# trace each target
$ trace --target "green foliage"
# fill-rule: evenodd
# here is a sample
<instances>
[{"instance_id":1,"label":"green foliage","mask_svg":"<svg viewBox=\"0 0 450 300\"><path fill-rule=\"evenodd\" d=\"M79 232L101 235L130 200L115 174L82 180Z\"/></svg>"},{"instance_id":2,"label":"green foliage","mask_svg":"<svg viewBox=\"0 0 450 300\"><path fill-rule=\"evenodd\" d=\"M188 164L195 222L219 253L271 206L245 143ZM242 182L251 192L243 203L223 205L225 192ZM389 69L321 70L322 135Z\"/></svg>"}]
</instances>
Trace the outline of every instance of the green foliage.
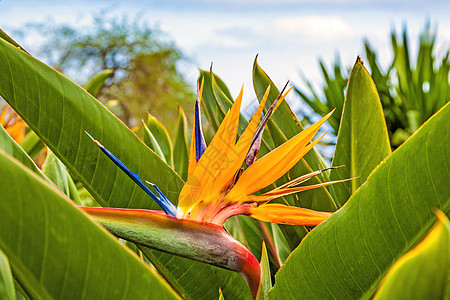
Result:
<instances>
[{"instance_id":1,"label":"green foliage","mask_svg":"<svg viewBox=\"0 0 450 300\"><path fill-rule=\"evenodd\" d=\"M394 149L402 143L430 117L450 100L450 90L449 75L450 69L449 50L437 57L435 46L436 33L432 31L428 22L419 38L419 48L416 60L413 62L405 27L399 39L395 31L391 31L391 38L393 58L386 70L382 68L375 52L368 41L364 41L365 55L373 79L379 94L384 113L392 148ZM344 67L344 71L339 61L335 62L333 71L328 71L323 61L319 61L320 66L325 83L321 91L317 92L309 81L305 79L307 90L296 88L298 95L317 113L323 116L332 109L336 108L336 112L329 121L335 132L338 132L345 91L347 87L348 71Z\"/></svg>"},{"instance_id":2,"label":"green foliage","mask_svg":"<svg viewBox=\"0 0 450 300\"><path fill-rule=\"evenodd\" d=\"M151 149L167 164L172 167L183 180L186 180L188 169L188 155L189 151L188 126L186 118L183 109L179 105L178 110L177 123L175 137L171 138L165 126L157 119L153 116L149 114L146 122L143 121L140 129L136 130L140 135L143 142Z\"/></svg>"},{"instance_id":3,"label":"green foliage","mask_svg":"<svg viewBox=\"0 0 450 300\"><path fill-rule=\"evenodd\" d=\"M97 148L85 133L85 131L96 138L101 139L102 143L119 156L126 163L137 170L144 165L148 167L139 172L148 180L158 185L167 196L174 199L182 185L182 180L157 156L151 151L122 123L103 106L81 88L62 75L0 39L1 53L1 94L23 118L33 130L58 157L66 166L102 204L122 203L129 207L136 205L146 207L156 207L154 203L147 198L145 193L135 189L134 183L125 175L115 168L113 164L107 159L101 159ZM111 176L109 180L113 181L117 180L125 183L120 189L129 190L120 197L111 194L114 184L104 184L103 171ZM20 88L17 83L26 81L28 90L32 91L36 102L30 102L26 89ZM151 169L160 171L164 176L153 173ZM12 69L6 68L6 64L15 65ZM132 153L140 153L139 157ZM102 170L96 173L95 169ZM36 105L39 100L41 105ZM115 134L105 134L110 132Z\"/></svg>"},{"instance_id":4,"label":"green foliage","mask_svg":"<svg viewBox=\"0 0 450 300\"><path fill-rule=\"evenodd\" d=\"M374 299L444 299L447 286L447 282L449 273L450 235L450 225L448 219L441 211L437 211L438 220L434 226L423 240L413 249L399 259L392 267L383 281Z\"/></svg>"},{"instance_id":5,"label":"green foliage","mask_svg":"<svg viewBox=\"0 0 450 300\"><path fill-rule=\"evenodd\" d=\"M333 188L337 202L342 206L367 178L372 171L383 159L391 154L391 152L388 135L380 101L375 86L370 76L364 67L362 62L359 57L351 72L343 106L343 112L334 157L332 162L333 166L344 166L331 173L330 179L337 180L344 178L354 178L353 180L335 185Z\"/></svg>"},{"instance_id":6,"label":"green foliage","mask_svg":"<svg viewBox=\"0 0 450 300\"><path fill-rule=\"evenodd\" d=\"M45 177L42 172L24 150L24 149L20 147L6 131L1 125L0 128L0 149L5 152L14 157L30 170L31 170L41 177L45 179Z\"/></svg>"},{"instance_id":7,"label":"green foliage","mask_svg":"<svg viewBox=\"0 0 450 300\"><path fill-rule=\"evenodd\" d=\"M159 147L162 153L161 159L162 157L168 165L173 166L173 158L172 151L173 153L172 144L168 132L164 125L153 116L149 114L146 122L144 127L148 129L144 132L151 132L157 142ZM147 143L145 134L143 139L145 143Z\"/></svg>"},{"instance_id":8,"label":"green foliage","mask_svg":"<svg viewBox=\"0 0 450 300\"><path fill-rule=\"evenodd\" d=\"M45 162L42 167L43 173L66 195L71 199L78 205L83 205L80 198L78 191L71 177L68 173L64 164L51 152L47 156Z\"/></svg>"},{"instance_id":9,"label":"green foliage","mask_svg":"<svg viewBox=\"0 0 450 300\"><path fill-rule=\"evenodd\" d=\"M436 208L446 213L450 211L450 174L447 167L450 156L450 150L448 146L450 125L450 104L447 104L409 139L374 170L367 180L351 197L346 204L328 220L321 224L308 235L291 255L277 274L275 286L269 295L275 299L322 298L370 298L380 281L394 262L420 240L436 219L433 213Z\"/></svg>"},{"instance_id":10,"label":"green foliage","mask_svg":"<svg viewBox=\"0 0 450 300\"><path fill-rule=\"evenodd\" d=\"M50 150L43 174L22 149L4 131L0 130L0 148L10 154L0 151L0 175L7 174L0 182L0 247L8 257L15 277L24 289L19 293L32 298L80 298L79 292L90 298L112 298L179 297L191 299L250 299L250 291L239 274L185 258L148 248L143 245L126 243L141 259L137 258L77 209L55 185L71 195L74 191L82 199L88 191L102 206L147 209L157 209L156 204L110 161L100 151L86 135L85 131L93 136L143 179L156 184L174 204L187 176L189 142L187 121L182 108L178 110L176 134L171 136L165 126L154 117L149 117L142 128L129 129L87 92L63 76L22 51L0 31L0 94L28 124L36 135L30 141L41 139ZM242 216L229 219L225 226L232 235L262 260L262 282L259 299L336 298L371 298L396 261L403 265L401 257L420 241L435 220L433 211L437 208L448 214L450 210L448 157L450 105L445 105L397 150L390 155L389 144L380 104L385 96L381 89L378 97L371 78L361 62L357 61L350 76L346 96L335 100L341 104L342 114L335 112L334 122L340 125L334 165L346 164L341 169L328 171L309 180L308 185L336 179L359 178L329 189L321 188L281 198L282 203L331 212L346 203L326 221L313 230L309 227L267 224ZM214 132L233 102L225 83L212 72L200 71L200 82L204 79L203 110ZM284 102L269 121L262 140L261 154L265 154L300 132L304 128ZM272 186L278 186L300 175L326 167L324 160L317 151L312 151ZM253 71L254 90L259 101L270 84L269 106L275 99L280 91L255 60ZM418 273L420 265L430 266L439 265L443 271L448 269L448 257L432 254L409 266L406 274ZM149 232L147 245L170 245L158 242L160 232ZM448 237L434 239L445 254ZM371 65L373 81L377 84L380 73ZM241 115L239 133L248 121ZM147 261L152 264L160 276L146 266ZM73 175L78 191L74 187L69 173ZM323 113L330 111L323 102ZM80 183L88 190L81 193ZM329 93L338 88L330 86ZM263 239L268 249L261 246Z\"/></svg>"},{"instance_id":11,"label":"green foliage","mask_svg":"<svg viewBox=\"0 0 450 300\"><path fill-rule=\"evenodd\" d=\"M29 130L22 141L20 142L20 146L29 156L33 158L41 152L45 147L45 146L37 135L31 130Z\"/></svg>"},{"instance_id":12,"label":"green foliage","mask_svg":"<svg viewBox=\"0 0 450 300\"><path fill-rule=\"evenodd\" d=\"M173 151L174 168L177 173L185 180L187 179L189 150L189 146L188 129L187 130L188 125L186 117L183 110L179 105L178 110L177 125Z\"/></svg>"},{"instance_id":13,"label":"green foliage","mask_svg":"<svg viewBox=\"0 0 450 300\"><path fill-rule=\"evenodd\" d=\"M218 105L218 101L215 94L214 89L214 83L221 82L220 78L211 72L200 70L200 76L197 82L203 82L202 103L203 112L206 116L215 133L217 130L225 115L224 109L230 109L232 102L232 98L230 94L226 97L230 101L226 101L222 104L229 104L224 108L220 105Z\"/></svg>"},{"instance_id":14,"label":"green foliage","mask_svg":"<svg viewBox=\"0 0 450 300\"><path fill-rule=\"evenodd\" d=\"M153 133L150 130L147 125L143 121L143 140L149 148L153 150L163 161L167 163L166 159L160 145L157 140Z\"/></svg>"},{"instance_id":15,"label":"green foliage","mask_svg":"<svg viewBox=\"0 0 450 300\"><path fill-rule=\"evenodd\" d=\"M114 70L109 69L105 69L93 75L84 86L87 92L88 92L95 97L97 96L101 89L106 83L107 79L111 77L114 73Z\"/></svg>"},{"instance_id":16,"label":"green foliage","mask_svg":"<svg viewBox=\"0 0 450 300\"><path fill-rule=\"evenodd\" d=\"M4 253L3 253L0 248L0 298L6 300L11 300L16 299L15 294L13 279L8 259Z\"/></svg>"},{"instance_id":17,"label":"green foliage","mask_svg":"<svg viewBox=\"0 0 450 300\"><path fill-rule=\"evenodd\" d=\"M259 291L258 290L257 300L267 300L268 298L268 293L272 286L271 278L270 273L270 268L267 251L266 247L263 245L262 249L261 262L261 285Z\"/></svg>"}]
</instances>

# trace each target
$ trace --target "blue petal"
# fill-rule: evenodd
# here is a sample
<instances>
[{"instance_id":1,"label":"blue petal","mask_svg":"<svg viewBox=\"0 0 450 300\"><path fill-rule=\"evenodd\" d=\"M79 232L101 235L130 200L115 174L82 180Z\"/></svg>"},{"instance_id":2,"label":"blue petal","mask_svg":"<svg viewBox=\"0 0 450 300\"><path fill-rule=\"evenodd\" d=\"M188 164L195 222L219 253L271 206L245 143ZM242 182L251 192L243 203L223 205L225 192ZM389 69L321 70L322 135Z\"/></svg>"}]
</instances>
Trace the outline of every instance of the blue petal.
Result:
<instances>
[{"instance_id":1,"label":"blue petal","mask_svg":"<svg viewBox=\"0 0 450 300\"><path fill-rule=\"evenodd\" d=\"M167 201L167 202L171 202L168 199L158 187L156 184L151 183L147 181L145 182L149 184L156 190L156 192L159 194L160 198L161 198Z\"/></svg>"},{"instance_id":2,"label":"blue petal","mask_svg":"<svg viewBox=\"0 0 450 300\"><path fill-rule=\"evenodd\" d=\"M198 98L195 105L195 142L196 160L198 161L206 149L206 143L203 135L201 123L200 106Z\"/></svg>"},{"instance_id":3,"label":"blue petal","mask_svg":"<svg viewBox=\"0 0 450 300\"><path fill-rule=\"evenodd\" d=\"M167 198L167 197L163 195L161 191L154 184L153 186L158 193L161 197L156 196L139 178L139 175L131 171L117 158L108 150L97 141L88 134L88 135L100 148L106 155L109 158L121 169L140 187L149 195L153 198L158 205L164 210L166 214L175 217L177 209Z\"/></svg>"}]
</instances>

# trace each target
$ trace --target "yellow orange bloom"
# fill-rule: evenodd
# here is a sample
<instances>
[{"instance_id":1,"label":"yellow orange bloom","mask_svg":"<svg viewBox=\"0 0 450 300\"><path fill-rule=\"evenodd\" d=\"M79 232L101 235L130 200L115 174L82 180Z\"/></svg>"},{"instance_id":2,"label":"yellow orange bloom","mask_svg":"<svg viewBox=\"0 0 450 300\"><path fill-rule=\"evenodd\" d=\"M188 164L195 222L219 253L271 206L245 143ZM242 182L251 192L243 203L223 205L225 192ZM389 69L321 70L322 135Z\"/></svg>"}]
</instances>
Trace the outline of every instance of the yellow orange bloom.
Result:
<instances>
[{"instance_id":1,"label":"yellow orange bloom","mask_svg":"<svg viewBox=\"0 0 450 300\"><path fill-rule=\"evenodd\" d=\"M252 195L273 183L290 170L323 136L310 143L322 124L330 117L331 113L261 158L251 163L246 170L242 168L254 142L262 134L262 128L257 127L270 90L269 86L257 110L252 117L247 127L237 141L240 110L242 99L242 90L221 124L212 140L199 157L196 143L201 132L198 128L197 119L194 125L190 151L188 179L179 195L177 217L190 219L222 225L224 221L232 215L243 214L263 221L301 225L317 225L328 217L329 213L317 212L297 207L291 207L280 204L266 204L270 200L297 192L327 185L336 182L329 182L311 186L292 187L301 183L295 179L281 188L259 195ZM270 115L274 112L290 90L272 104ZM199 91L198 105L201 98L202 85ZM307 179L318 174L317 171ZM195 118L200 118L197 112Z\"/></svg>"},{"instance_id":2,"label":"yellow orange bloom","mask_svg":"<svg viewBox=\"0 0 450 300\"><path fill-rule=\"evenodd\" d=\"M17 115L12 108L7 105L6 104L0 112L0 123L6 130L13 139L18 143L22 141L24 137L25 133L25 129L27 125L20 116Z\"/></svg>"}]
</instances>

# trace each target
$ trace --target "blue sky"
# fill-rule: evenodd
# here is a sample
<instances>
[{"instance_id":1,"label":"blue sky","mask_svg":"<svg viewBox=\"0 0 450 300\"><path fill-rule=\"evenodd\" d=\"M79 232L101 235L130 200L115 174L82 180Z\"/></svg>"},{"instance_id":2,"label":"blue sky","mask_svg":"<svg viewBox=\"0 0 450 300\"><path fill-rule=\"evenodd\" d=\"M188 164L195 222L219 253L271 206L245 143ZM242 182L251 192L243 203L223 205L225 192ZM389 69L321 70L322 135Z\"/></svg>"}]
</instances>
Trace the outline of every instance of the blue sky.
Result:
<instances>
[{"instance_id":1,"label":"blue sky","mask_svg":"<svg viewBox=\"0 0 450 300\"><path fill-rule=\"evenodd\" d=\"M403 23L407 23L412 49L416 49L417 37L427 19L438 29L438 52L450 48L450 1L405 1L320 0L316 1L302 0L235 0L213 1L199 0L187 1L177 0L155 1L104 1L0 0L0 27L9 33L29 21L42 21L51 18L56 22L64 22L82 27L90 24L92 14L106 8L110 9L112 15L120 15L124 13L132 17L138 14L150 25L155 25L167 33L184 52L192 63L184 70L190 83L194 85L198 73L197 68L208 69L212 61L214 71L221 76L231 89L233 95L237 95L242 84L245 84L245 100L249 101L254 98L251 82L251 69L255 55L259 54L259 63L280 87L288 80L301 87L300 71L317 85L321 83L317 59L322 58L329 64L334 61L337 52L345 65L351 66L357 55L363 54L362 41L366 37L378 52L381 61L386 63L390 58L389 30L393 27L400 31ZM39 40L19 41L29 48ZM288 100L295 106L299 100L292 95Z\"/></svg>"}]
</instances>

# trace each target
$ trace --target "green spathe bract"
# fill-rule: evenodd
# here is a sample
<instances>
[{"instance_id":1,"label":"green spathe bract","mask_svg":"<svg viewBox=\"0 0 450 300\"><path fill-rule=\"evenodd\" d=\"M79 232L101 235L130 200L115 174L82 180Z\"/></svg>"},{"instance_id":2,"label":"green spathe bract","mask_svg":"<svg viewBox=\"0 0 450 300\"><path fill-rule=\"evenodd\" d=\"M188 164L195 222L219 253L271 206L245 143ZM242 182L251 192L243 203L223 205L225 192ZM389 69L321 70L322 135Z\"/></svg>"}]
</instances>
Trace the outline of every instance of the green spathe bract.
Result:
<instances>
[{"instance_id":1,"label":"green spathe bract","mask_svg":"<svg viewBox=\"0 0 450 300\"><path fill-rule=\"evenodd\" d=\"M115 235L128 240L148 247L195 260L237 272L244 277L255 297L258 289L260 278L260 272L259 263L249 250L242 245L219 226L212 224L197 222L168 216L161 212L145 210L132 210L105 208L95 208L86 207L82 209Z\"/></svg>"}]
</instances>

